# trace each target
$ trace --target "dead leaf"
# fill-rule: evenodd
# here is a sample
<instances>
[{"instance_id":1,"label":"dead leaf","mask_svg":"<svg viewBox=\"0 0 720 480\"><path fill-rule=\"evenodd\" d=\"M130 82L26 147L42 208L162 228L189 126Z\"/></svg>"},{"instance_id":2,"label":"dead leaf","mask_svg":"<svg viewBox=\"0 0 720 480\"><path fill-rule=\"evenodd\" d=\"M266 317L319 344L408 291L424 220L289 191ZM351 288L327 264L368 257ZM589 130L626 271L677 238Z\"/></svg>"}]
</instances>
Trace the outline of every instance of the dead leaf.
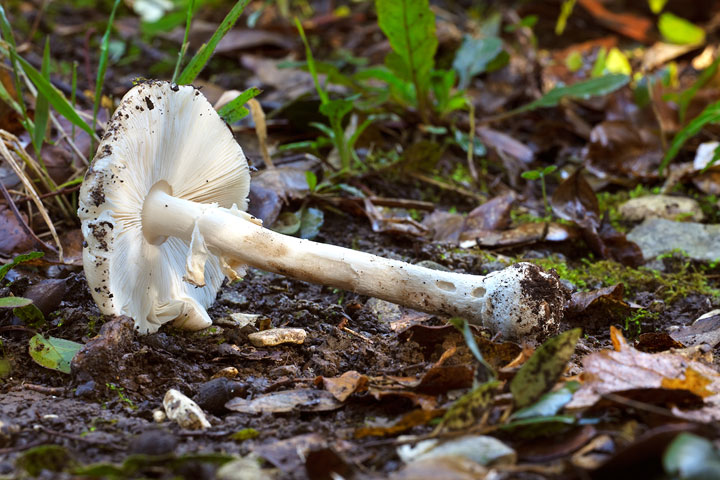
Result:
<instances>
[{"instance_id":1,"label":"dead leaf","mask_svg":"<svg viewBox=\"0 0 720 480\"><path fill-rule=\"evenodd\" d=\"M600 328L605 329L611 324L625 318L632 308L623 300L624 284L615 285L587 292L576 292L572 294L570 302L565 313L565 319L575 325L583 326L585 328Z\"/></svg>"},{"instance_id":2,"label":"dead leaf","mask_svg":"<svg viewBox=\"0 0 720 480\"><path fill-rule=\"evenodd\" d=\"M648 42L650 39L649 35L654 23L649 19L632 14L618 13L610 12L599 0L579 0L579 4L593 16L600 24L609 29L617 32L625 36L640 42Z\"/></svg>"},{"instance_id":3,"label":"dead leaf","mask_svg":"<svg viewBox=\"0 0 720 480\"><path fill-rule=\"evenodd\" d=\"M670 336L675 340L680 342L686 346L694 346L706 344L714 348L720 343L720 310L714 310L704 315L699 318L689 326L683 327L678 330L671 333Z\"/></svg>"},{"instance_id":4,"label":"dead leaf","mask_svg":"<svg viewBox=\"0 0 720 480\"><path fill-rule=\"evenodd\" d=\"M688 391L704 399L704 408L685 411L675 409L674 413L680 417L703 419L703 421L720 420L720 374L708 366L675 353L664 352L652 354L639 351L629 345L617 328L610 327L611 337L615 350L606 350L590 354L583 359L585 381L566 408L579 408L591 406L605 394L640 389L676 389Z\"/></svg>"},{"instance_id":5,"label":"dead leaf","mask_svg":"<svg viewBox=\"0 0 720 480\"><path fill-rule=\"evenodd\" d=\"M591 130L590 141L585 152L585 165L588 171L601 178L605 178L624 185L631 185L638 180L650 181L658 178L658 169L664 154L660 140L649 128L644 128L625 120L608 120L597 125Z\"/></svg>"},{"instance_id":6,"label":"dead leaf","mask_svg":"<svg viewBox=\"0 0 720 480\"><path fill-rule=\"evenodd\" d=\"M338 401L343 402L351 395L356 392L362 392L367 390L368 377L359 373L356 371L349 371L344 373L339 377L322 377L321 381L325 390L329 391Z\"/></svg>"},{"instance_id":7,"label":"dead leaf","mask_svg":"<svg viewBox=\"0 0 720 480\"><path fill-rule=\"evenodd\" d=\"M595 193L578 169L558 186L552 196L550 203L555 214L562 219L573 222L581 228L584 238L590 249L605 258L614 259L621 263L631 266L636 266L642 263L643 259L640 247L626 239L625 235L613 229L609 223L601 221L598 202Z\"/></svg>"},{"instance_id":8,"label":"dead leaf","mask_svg":"<svg viewBox=\"0 0 720 480\"><path fill-rule=\"evenodd\" d=\"M424 425L431 420L443 414L446 411L442 409L434 409L430 410L421 409L414 410L406 414L401 418L390 426L368 427L361 427L355 430L354 436L358 439L370 436L387 436L399 434L412 428L419 425Z\"/></svg>"},{"instance_id":9,"label":"dead leaf","mask_svg":"<svg viewBox=\"0 0 720 480\"><path fill-rule=\"evenodd\" d=\"M35 241L23 228L20 224L15 214L8 208L0 204L0 253L7 256L17 253L29 250L35 245Z\"/></svg>"},{"instance_id":10,"label":"dead leaf","mask_svg":"<svg viewBox=\"0 0 720 480\"><path fill-rule=\"evenodd\" d=\"M418 237L424 236L428 233L428 229L422 224L412 218L409 214L403 212L398 212L393 209L376 207L368 196L364 200L365 211L368 218L370 220L373 231L378 232L407 235Z\"/></svg>"}]
</instances>

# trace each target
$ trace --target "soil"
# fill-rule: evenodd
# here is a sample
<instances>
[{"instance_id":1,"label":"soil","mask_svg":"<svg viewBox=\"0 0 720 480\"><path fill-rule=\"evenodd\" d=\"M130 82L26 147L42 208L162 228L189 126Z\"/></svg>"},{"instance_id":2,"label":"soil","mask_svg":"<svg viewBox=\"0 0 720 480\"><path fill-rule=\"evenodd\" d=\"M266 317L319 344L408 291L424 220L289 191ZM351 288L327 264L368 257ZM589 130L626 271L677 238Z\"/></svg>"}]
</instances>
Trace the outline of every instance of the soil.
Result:
<instances>
[{"instance_id":1,"label":"soil","mask_svg":"<svg viewBox=\"0 0 720 480\"><path fill-rule=\"evenodd\" d=\"M354 438L355 428L384 419L391 423L412 409L422 391L378 400L367 392L351 395L338 409L322 412L296 410L286 413L243 414L228 411L223 404L234 396L249 399L271 392L316 388L320 378L337 377L352 370L376 379L386 376L421 377L451 344L458 350L444 366L473 364L459 332L430 339L394 331L367 298L251 269L243 280L224 286L209 314L222 325L198 333L163 327L158 333L142 336L133 333L131 319L103 317L94 304L80 269L49 269L64 282L64 292L42 333L87 344L75 358L71 376L36 365L28 353L28 340L34 330L15 324L9 314L0 322L5 354L12 364L12 374L1 384L0 419L3 423L0 441L0 474L15 473L16 461L37 445L62 445L60 464L89 465L101 462L119 465L129 458L145 458L133 472L158 478L212 478L221 460L196 456L201 453L246 455L258 451L267 461L264 466L277 468L281 478L324 478L328 455L349 471L383 477L400 466L392 439L377 437ZM481 274L494 267L473 254L374 232L365 221L328 213L318 240L414 262L429 260L468 273ZM247 337L256 328L228 326L228 315L237 312L260 314L267 326L303 328L308 336L302 345L253 347ZM163 396L173 388L203 404L213 427L206 430L184 430L172 421L155 422L154 411L162 409ZM679 317L691 320L708 309L711 298L692 295L673 304L663 316L676 325ZM583 350L607 347L607 324L590 326ZM39 284L47 272L18 269L12 290L27 290L29 283ZM446 385L431 392L442 406L456 396L456 391ZM444 319L424 315L416 317L424 327L445 325ZM238 374L230 380L211 380L213 375L233 366ZM320 465L299 457L299 445L319 455ZM433 426L421 424L404 432L416 435L430 434ZM45 469L38 478L71 478ZM234 440L232 434L252 430L252 438ZM663 325L655 324L651 328L663 332ZM636 297L647 302L647 292ZM525 254L536 256L543 253L537 250ZM158 463L169 458L182 461Z\"/></svg>"}]
</instances>

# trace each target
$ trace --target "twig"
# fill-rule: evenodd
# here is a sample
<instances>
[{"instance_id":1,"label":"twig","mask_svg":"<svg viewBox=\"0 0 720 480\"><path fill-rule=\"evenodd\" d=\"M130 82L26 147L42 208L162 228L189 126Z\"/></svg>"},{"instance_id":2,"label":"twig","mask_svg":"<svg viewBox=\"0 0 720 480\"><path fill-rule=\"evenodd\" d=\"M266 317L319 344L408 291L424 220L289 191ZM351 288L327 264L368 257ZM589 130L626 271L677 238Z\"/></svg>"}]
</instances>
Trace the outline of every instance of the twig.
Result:
<instances>
[{"instance_id":1,"label":"twig","mask_svg":"<svg viewBox=\"0 0 720 480\"><path fill-rule=\"evenodd\" d=\"M47 193L38 195L38 198L43 199L51 197L58 195L61 195L74 192L80 189L82 185L78 184L78 185L69 186L62 189ZM17 203L23 203L32 201L32 198L29 196L24 196L15 202Z\"/></svg>"},{"instance_id":2,"label":"twig","mask_svg":"<svg viewBox=\"0 0 720 480\"><path fill-rule=\"evenodd\" d=\"M461 187L456 186L434 179L423 174L418 172L410 172L409 175L419 180L424 182L438 187L442 189L453 191L457 193L474 199L483 202L485 201L485 198L481 195Z\"/></svg>"},{"instance_id":3,"label":"twig","mask_svg":"<svg viewBox=\"0 0 720 480\"><path fill-rule=\"evenodd\" d=\"M12 447L4 448L0 449L0 455L4 455L19 452L43 445L48 443L42 440L37 440L23 445Z\"/></svg>"},{"instance_id":4,"label":"twig","mask_svg":"<svg viewBox=\"0 0 720 480\"><path fill-rule=\"evenodd\" d=\"M23 384L22 387L27 390L30 390L49 395L53 395L58 396L64 395L67 391L65 387L50 387L41 385L31 384Z\"/></svg>"},{"instance_id":5,"label":"twig","mask_svg":"<svg viewBox=\"0 0 720 480\"><path fill-rule=\"evenodd\" d=\"M43 241L34 233L20 213L17 208L5 186L1 181L0 183L0 191L5 199L9 207L17 219L23 231L30 236L40 245L45 249L57 254L58 254L58 250Z\"/></svg>"},{"instance_id":6,"label":"twig","mask_svg":"<svg viewBox=\"0 0 720 480\"><path fill-rule=\"evenodd\" d=\"M357 337L370 344L374 344L374 341L347 327L348 318L346 314L342 313L344 317L343 319L337 327L340 330Z\"/></svg>"}]
</instances>

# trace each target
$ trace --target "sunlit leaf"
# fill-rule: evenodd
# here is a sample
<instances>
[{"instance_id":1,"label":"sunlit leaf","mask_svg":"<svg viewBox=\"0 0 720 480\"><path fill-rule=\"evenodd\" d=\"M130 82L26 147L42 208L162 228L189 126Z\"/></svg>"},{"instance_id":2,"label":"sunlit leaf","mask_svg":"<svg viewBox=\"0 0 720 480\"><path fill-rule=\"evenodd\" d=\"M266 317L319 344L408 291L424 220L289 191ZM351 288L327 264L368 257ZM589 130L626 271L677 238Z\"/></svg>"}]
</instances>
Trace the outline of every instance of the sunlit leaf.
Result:
<instances>
[{"instance_id":1,"label":"sunlit leaf","mask_svg":"<svg viewBox=\"0 0 720 480\"><path fill-rule=\"evenodd\" d=\"M66 373L70 374L70 362L83 345L75 342L55 337L45 338L42 334L37 334L30 339L29 346L29 351L30 355L35 362L44 367Z\"/></svg>"},{"instance_id":2,"label":"sunlit leaf","mask_svg":"<svg viewBox=\"0 0 720 480\"><path fill-rule=\"evenodd\" d=\"M0 309L7 308L20 308L32 304L32 300L26 298L20 297L11 296L9 297L0 297Z\"/></svg>"},{"instance_id":3,"label":"sunlit leaf","mask_svg":"<svg viewBox=\"0 0 720 480\"><path fill-rule=\"evenodd\" d=\"M542 395L538 401L533 404L519 410L514 413L511 418L513 420L537 417L547 417L556 415L572 398L574 392L579 388L580 384L575 381L565 383L561 388Z\"/></svg>"},{"instance_id":4,"label":"sunlit leaf","mask_svg":"<svg viewBox=\"0 0 720 480\"><path fill-rule=\"evenodd\" d=\"M378 25L387 37L393 50L386 58L386 65L403 80L411 82L415 85L419 105L422 111L427 94L430 78L430 74L434 66L434 56L438 46L438 42L435 31L435 14L430 10L428 0L375 0L378 19Z\"/></svg>"},{"instance_id":5,"label":"sunlit leaf","mask_svg":"<svg viewBox=\"0 0 720 480\"><path fill-rule=\"evenodd\" d=\"M670 43L685 45L698 45L705 42L705 31L701 28L682 18L668 12L661 14L658 23L658 28L663 37Z\"/></svg>"},{"instance_id":6,"label":"sunlit leaf","mask_svg":"<svg viewBox=\"0 0 720 480\"><path fill-rule=\"evenodd\" d=\"M14 309L13 314L21 320L23 324L31 328L42 328L45 324L45 318L42 312L34 304L30 303L30 304Z\"/></svg>"}]
</instances>

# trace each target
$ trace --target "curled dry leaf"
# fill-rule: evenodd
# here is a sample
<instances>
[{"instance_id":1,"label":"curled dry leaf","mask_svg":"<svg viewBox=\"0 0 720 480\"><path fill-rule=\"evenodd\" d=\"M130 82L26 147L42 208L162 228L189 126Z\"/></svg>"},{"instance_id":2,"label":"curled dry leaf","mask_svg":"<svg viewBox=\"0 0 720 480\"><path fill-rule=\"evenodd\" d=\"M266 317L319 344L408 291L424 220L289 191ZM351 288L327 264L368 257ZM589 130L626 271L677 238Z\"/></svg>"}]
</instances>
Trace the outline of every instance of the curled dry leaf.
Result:
<instances>
[{"instance_id":1,"label":"curled dry leaf","mask_svg":"<svg viewBox=\"0 0 720 480\"><path fill-rule=\"evenodd\" d=\"M322 377L321 381L325 390L329 391L338 401L343 402L351 395L356 392L361 392L367 390L368 377L359 373L356 371L348 371L337 377Z\"/></svg>"}]
</instances>

